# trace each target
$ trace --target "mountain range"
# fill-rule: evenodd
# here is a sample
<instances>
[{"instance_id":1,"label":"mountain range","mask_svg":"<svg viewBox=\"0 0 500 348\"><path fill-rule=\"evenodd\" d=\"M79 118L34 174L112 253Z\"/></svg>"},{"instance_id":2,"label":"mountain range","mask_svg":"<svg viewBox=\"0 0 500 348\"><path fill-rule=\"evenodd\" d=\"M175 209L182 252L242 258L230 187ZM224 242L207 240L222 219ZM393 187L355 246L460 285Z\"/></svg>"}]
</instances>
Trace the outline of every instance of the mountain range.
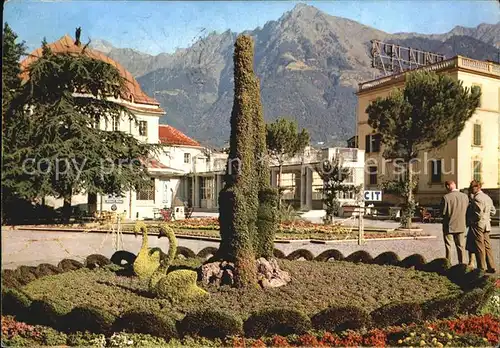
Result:
<instances>
[{"instance_id":1,"label":"mountain range","mask_svg":"<svg viewBox=\"0 0 500 348\"><path fill-rule=\"evenodd\" d=\"M261 82L261 94L266 122L282 116L297 120L299 126L309 129L313 144L345 146L345 141L355 133L356 93L358 83L378 77L382 73L371 67L370 40L381 40L427 51L443 54L447 57L462 55L481 60L496 60L499 54L500 40L500 24L482 24L474 28L456 27L448 33L427 35L415 33L400 33L390 34L348 19L331 16L309 5L299 4L276 21L269 21L262 27L243 32L252 36L255 42L254 69ZM178 50L171 54L163 53L154 56L127 48L115 48L111 43L101 40L96 40L90 44L120 63L136 77L145 92L157 99L166 111L166 116L159 122L170 124L208 146L221 147L229 140L230 125L229 121L233 102L233 64L232 59L234 43L238 34L228 30L222 33L213 32L195 42L192 46Z\"/></svg>"}]
</instances>

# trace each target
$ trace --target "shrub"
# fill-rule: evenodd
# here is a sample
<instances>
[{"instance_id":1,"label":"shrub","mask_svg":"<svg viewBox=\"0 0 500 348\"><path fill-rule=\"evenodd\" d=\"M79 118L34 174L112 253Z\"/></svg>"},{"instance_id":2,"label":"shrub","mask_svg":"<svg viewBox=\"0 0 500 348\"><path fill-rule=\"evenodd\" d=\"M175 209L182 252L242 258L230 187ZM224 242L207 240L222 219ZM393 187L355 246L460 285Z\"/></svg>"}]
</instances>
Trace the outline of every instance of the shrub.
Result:
<instances>
[{"instance_id":1,"label":"shrub","mask_svg":"<svg viewBox=\"0 0 500 348\"><path fill-rule=\"evenodd\" d=\"M198 276L197 272L190 270L178 270L169 273L159 280L156 286L155 291L158 297L167 299L173 303L179 303L191 301L208 295L208 292L197 286L197 280Z\"/></svg>"},{"instance_id":2,"label":"shrub","mask_svg":"<svg viewBox=\"0 0 500 348\"><path fill-rule=\"evenodd\" d=\"M200 336L210 338L224 338L228 336L234 336L243 334L242 320L226 312L222 312L214 310L206 310L204 311L197 311L187 314L178 326L179 333L183 336Z\"/></svg>"},{"instance_id":3,"label":"shrub","mask_svg":"<svg viewBox=\"0 0 500 348\"><path fill-rule=\"evenodd\" d=\"M76 307L67 314L65 318L67 324L68 324L70 331L87 331L95 333L106 333L110 332L116 318L111 314L99 308L90 306L79 306L81 307Z\"/></svg>"},{"instance_id":4,"label":"shrub","mask_svg":"<svg viewBox=\"0 0 500 348\"><path fill-rule=\"evenodd\" d=\"M479 287L479 288L483 288L486 284L485 280L489 278L489 277L485 275L483 271L479 269L475 269L465 274L461 285L460 283L461 287L467 290L469 289L473 289Z\"/></svg>"},{"instance_id":5,"label":"shrub","mask_svg":"<svg viewBox=\"0 0 500 348\"><path fill-rule=\"evenodd\" d=\"M103 267L112 263L108 258L102 255L98 254L92 254L87 257L85 261L85 267L89 268L90 269L94 269L99 267Z\"/></svg>"},{"instance_id":6,"label":"shrub","mask_svg":"<svg viewBox=\"0 0 500 348\"><path fill-rule=\"evenodd\" d=\"M391 303L383 306L373 311L371 315L372 322L374 326L379 327L393 326L415 322L419 322L423 315L421 306L417 303L411 302L400 302L398 303Z\"/></svg>"},{"instance_id":7,"label":"shrub","mask_svg":"<svg viewBox=\"0 0 500 348\"><path fill-rule=\"evenodd\" d=\"M101 340L104 336L100 334L91 333L87 331L88 332L82 332L70 333L67 335L67 339L66 343L68 346L85 347L89 347L94 346L96 341Z\"/></svg>"},{"instance_id":8,"label":"shrub","mask_svg":"<svg viewBox=\"0 0 500 348\"><path fill-rule=\"evenodd\" d=\"M445 258L437 258L433 260L422 266L422 271L429 272L433 272L442 275L446 275L448 270L449 269L451 265L449 261Z\"/></svg>"},{"instance_id":9,"label":"shrub","mask_svg":"<svg viewBox=\"0 0 500 348\"><path fill-rule=\"evenodd\" d=\"M186 247L181 246L177 246L176 253L176 257L179 255L181 255L185 257L186 258L195 258L196 256L196 254L190 249Z\"/></svg>"},{"instance_id":10,"label":"shrub","mask_svg":"<svg viewBox=\"0 0 500 348\"><path fill-rule=\"evenodd\" d=\"M337 307L333 306L318 313L311 318L312 324L315 329L330 331L334 332L338 331L353 330L359 329L367 326L370 320L369 314L360 308L355 306L345 306Z\"/></svg>"},{"instance_id":11,"label":"shrub","mask_svg":"<svg viewBox=\"0 0 500 348\"><path fill-rule=\"evenodd\" d=\"M463 294L461 293L452 295L439 297L426 302L422 304L423 319L428 320L432 320L444 318L451 317L455 315L459 312Z\"/></svg>"},{"instance_id":12,"label":"shrub","mask_svg":"<svg viewBox=\"0 0 500 348\"><path fill-rule=\"evenodd\" d=\"M36 274L37 278L45 276L53 275L63 273L63 270L53 265L46 263L38 265L34 271Z\"/></svg>"},{"instance_id":13,"label":"shrub","mask_svg":"<svg viewBox=\"0 0 500 348\"><path fill-rule=\"evenodd\" d=\"M66 272L76 270L85 267L84 264L76 260L72 259L64 259L60 261L57 267L61 269Z\"/></svg>"},{"instance_id":14,"label":"shrub","mask_svg":"<svg viewBox=\"0 0 500 348\"><path fill-rule=\"evenodd\" d=\"M483 289L478 288L465 292L461 300L459 309L460 313L472 314L476 314L480 309L485 293Z\"/></svg>"},{"instance_id":15,"label":"shrub","mask_svg":"<svg viewBox=\"0 0 500 348\"><path fill-rule=\"evenodd\" d=\"M120 250L115 252L110 259L113 264L121 266L132 266L136 258L136 255L130 252L124 250Z\"/></svg>"},{"instance_id":16,"label":"shrub","mask_svg":"<svg viewBox=\"0 0 500 348\"><path fill-rule=\"evenodd\" d=\"M314 260L314 256L311 251L310 251L306 249L299 249L290 253L286 258L286 259L291 260L297 260L301 258L303 258L309 261Z\"/></svg>"},{"instance_id":17,"label":"shrub","mask_svg":"<svg viewBox=\"0 0 500 348\"><path fill-rule=\"evenodd\" d=\"M29 310L29 319L32 323L63 329L64 327L64 316L68 313L68 309L53 302L47 299L43 299L41 300L34 300L31 304Z\"/></svg>"},{"instance_id":18,"label":"shrub","mask_svg":"<svg viewBox=\"0 0 500 348\"><path fill-rule=\"evenodd\" d=\"M276 258L281 259L285 259L286 257L286 256L281 250L274 248L273 252L273 256Z\"/></svg>"},{"instance_id":19,"label":"shrub","mask_svg":"<svg viewBox=\"0 0 500 348\"><path fill-rule=\"evenodd\" d=\"M344 258L343 254L339 251L334 249L329 249L331 250L326 250L324 251L315 258L316 261L328 261L331 259L335 260L336 261L340 261L344 260Z\"/></svg>"},{"instance_id":20,"label":"shrub","mask_svg":"<svg viewBox=\"0 0 500 348\"><path fill-rule=\"evenodd\" d=\"M389 252L384 252L375 257L372 262L373 264L382 265L389 265L393 266L397 265L401 262L397 254L391 251L387 251Z\"/></svg>"},{"instance_id":21,"label":"shrub","mask_svg":"<svg viewBox=\"0 0 500 348\"><path fill-rule=\"evenodd\" d=\"M469 270L466 264L458 264L450 267L445 274L448 279L456 284L460 286L462 286L465 276L469 271Z\"/></svg>"},{"instance_id":22,"label":"shrub","mask_svg":"<svg viewBox=\"0 0 500 348\"><path fill-rule=\"evenodd\" d=\"M252 314L244 323L244 330L246 335L250 337L260 337L271 334L285 335L294 334L302 334L309 330L312 326L311 321L308 316L298 310L278 308L280 309L265 309Z\"/></svg>"},{"instance_id":23,"label":"shrub","mask_svg":"<svg viewBox=\"0 0 500 348\"><path fill-rule=\"evenodd\" d=\"M345 258L344 261L356 263L371 263L373 259L371 255L366 251L362 250L361 250L354 252Z\"/></svg>"},{"instance_id":24,"label":"shrub","mask_svg":"<svg viewBox=\"0 0 500 348\"><path fill-rule=\"evenodd\" d=\"M61 332L49 327L44 327L44 328L40 330L39 335L40 333L40 343L41 343L45 346L65 346L67 342L67 336L65 333Z\"/></svg>"},{"instance_id":25,"label":"shrub","mask_svg":"<svg viewBox=\"0 0 500 348\"><path fill-rule=\"evenodd\" d=\"M19 273L14 270L8 269L2 271L2 287L13 288L19 288L23 285L19 281L18 279Z\"/></svg>"},{"instance_id":26,"label":"shrub","mask_svg":"<svg viewBox=\"0 0 500 348\"><path fill-rule=\"evenodd\" d=\"M16 318L21 319L26 318L29 313L29 308L32 302L26 294L20 290L16 289L2 288L2 314L10 314L16 316Z\"/></svg>"},{"instance_id":27,"label":"shrub","mask_svg":"<svg viewBox=\"0 0 500 348\"><path fill-rule=\"evenodd\" d=\"M414 267L417 270L421 270L426 263L425 259L422 255L418 254L413 254L403 259L398 265L399 266L405 268L410 268Z\"/></svg>"},{"instance_id":28,"label":"shrub","mask_svg":"<svg viewBox=\"0 0 500 348\"><path fill-rule=\"evenodd\" d=\"M25 285L32 281L36 279L36 267L28 266L21 266L16 269L17 274L18 274L17 278L19 282L23 285Z\"/></svg>"},{"instance_id":29,"label":"shrub","mask_svg":"<svg viewBox=\"0 0 500 348\"><path fill-rule=\"evenodd\" d=\"M124 331L131 333L137 333L148 334L161 337L167 339L178 337L175 321L171 318L165 317L157 314L151 311L132 310L125 313L119 318L118 318L113 326L113 330L117 332Z\"/></svg>"},{"instance_id":30,"label":"shrub","mask_svg":"<svg viewBox=\"0 0 500 348\"><path fill-rule=\"evenodd\" d=\"M197 256L204 259L209 258L207 257L211 256L215 255L218 250L217 248L213 247L206 247L204 248L198 252Z\"/></svg>"}]
</instances>

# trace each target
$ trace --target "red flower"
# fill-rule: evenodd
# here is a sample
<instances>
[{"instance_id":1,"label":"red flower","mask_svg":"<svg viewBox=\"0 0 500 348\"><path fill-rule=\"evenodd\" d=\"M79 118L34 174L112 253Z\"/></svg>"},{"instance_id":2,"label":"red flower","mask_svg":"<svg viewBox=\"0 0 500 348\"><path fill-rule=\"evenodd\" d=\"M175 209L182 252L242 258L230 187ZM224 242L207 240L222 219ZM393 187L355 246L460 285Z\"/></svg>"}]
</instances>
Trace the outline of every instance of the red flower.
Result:
<instances>
[{"instance_id":1,"label":"red flower","mask_svg":"<svg viewBox=\"0 0 500 348\"><path fill-rule=\"evenodd\" d=\"M272 337L271 344L274 347L290 347L290 345L286 337L285 337L278 335L276 335Z\"/></svg>"},{"instance_id":2,"label":"red flower","mask_svg":"<svg viewBox=\"0 0 500 348\"><path fill-rule=\"evenodd\" d=\"M474 334L478 336L486 338L490 343L495 344L499 343L500 333L500 320L494 317L489 314L482 316L467 317L461 319L446 321L442 322L441 327L446 327L454 332L458 334Z\"/></svg>"}]
</instances>

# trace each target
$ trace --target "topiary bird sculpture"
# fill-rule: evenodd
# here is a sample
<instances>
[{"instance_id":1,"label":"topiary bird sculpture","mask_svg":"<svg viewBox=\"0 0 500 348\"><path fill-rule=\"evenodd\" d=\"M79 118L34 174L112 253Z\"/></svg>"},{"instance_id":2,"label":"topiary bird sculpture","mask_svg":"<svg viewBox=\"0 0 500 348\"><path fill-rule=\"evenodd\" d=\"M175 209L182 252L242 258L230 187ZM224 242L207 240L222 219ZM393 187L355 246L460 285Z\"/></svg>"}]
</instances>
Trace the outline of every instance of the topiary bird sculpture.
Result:
<instances>
[{"instance_id":1,"label":"topiary bird sculpture","mask_svg":"<svg viewBox=\"0 0 500 348\"><path fill-rule=\"evenodd\" d=\"M141 221L137 221L134 227L134 234L136 235L141 232L142 234L142 245L140 250L135 260L133 265L133 269L136 275L141 279L150 279L155 271L160 267L160 261L163 253L160 248L148 248L147 225Z\"/></svg>"}]
</instances>

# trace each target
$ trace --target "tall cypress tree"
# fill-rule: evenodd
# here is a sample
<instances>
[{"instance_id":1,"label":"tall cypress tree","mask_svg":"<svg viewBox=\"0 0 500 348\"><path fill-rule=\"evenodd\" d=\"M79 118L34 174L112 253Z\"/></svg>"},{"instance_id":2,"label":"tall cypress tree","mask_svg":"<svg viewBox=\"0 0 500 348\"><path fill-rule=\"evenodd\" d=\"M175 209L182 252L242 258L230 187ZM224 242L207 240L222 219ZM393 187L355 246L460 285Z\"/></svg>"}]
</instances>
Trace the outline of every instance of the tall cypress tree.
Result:
<instances>
[{"instance_id":1,"label":"tall cypress tree","mask_svg":"<svg viewBox=\"0 0 500 348\"><path fill-rule=\"evenodd\" d=\"M221 240L218 257L227 260L235 262L235 285L240 287L257 284L255 257L266 256L272 256L275 222L275 213L272 208L273 204L274 191L269 187L269 170L266 155L265 125L260 97L260 84L253 70L253 57L254 43L250 36L241 35L236 39L234 55L234 79L235 87L234 100L231 118L231 131L229 156L224 188L219 195ZM262 208L258 208L262 202L271 213L266 215ZM271 238L267 237L272 234Z\"/></svg>"}]
</instances>

